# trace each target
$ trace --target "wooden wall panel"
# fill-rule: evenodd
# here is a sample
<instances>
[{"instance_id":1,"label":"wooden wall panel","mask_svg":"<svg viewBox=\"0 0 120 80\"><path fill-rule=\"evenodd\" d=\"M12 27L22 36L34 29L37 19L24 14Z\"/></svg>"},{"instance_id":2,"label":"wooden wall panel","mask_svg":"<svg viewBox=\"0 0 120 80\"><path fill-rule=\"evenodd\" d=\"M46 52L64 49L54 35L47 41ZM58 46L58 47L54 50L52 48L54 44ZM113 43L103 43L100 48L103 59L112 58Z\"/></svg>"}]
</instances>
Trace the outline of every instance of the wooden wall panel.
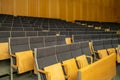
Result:
<instances>
[{"instance_id":1,"label":"wooden wall panel","mask_svg":"<svg viewBox=\"0 0 120 80\"><path fill-rule=\"evenodd\" d=\"M66 13L67 5L66 7L67 1L68 0L59 0L59 16L62 20L66 20Z\"/></svg>"},{"instance_id":2,"label":"wooden wall panel","mask_svg":"<svg viewBox=\"0 0 120 80\"><path fill-rule=\"evenodd\" d=\"M59 18L59 2L58 4L59 0L49 0L49 17L52 18Z\"/></svg>"},{"instance_id":3,"label":"wooden wall panel","mask_svg":"<svg viewBox=\"0 0 120 80\"><path fill-rule=\"evenodd\" d=\"M14 11L14 3L13 5L14 0L1 0L1 13L5 14L9 14L13 15Z\"/></svg>"},{"instance_id":4,"label":"wooden wall panel","mask_svg":"<svg viewBox=\"0 0 120 80\"><path fill-rule=\"evenodd\" d=\"M1 13L1 0L0 1L0 15Z\"/></svg>"},{"instance_id":5,"label":"wooden wall panel","mask_svg":"<svg viewBox=\"0 0 120 80\"><path fill-rule=\"evenodd\" d=\"M75 20L79 20L81 15L80 14L81 10L80 12L81 5L79 4L80 2L80 0L76 0L74 4L75 8L74 6L74 18Z\"/></svg>"},{"instance_id":6,"label":"wooden wall panel","mask_svg":"<svg viewBox=\"0 0 120 80\"><path fill-rule=\"evenodd\" d=\"M28 16L28 0L14 0L15 4L15 14L14 15L27 16Z\"/></svg>"},{"instance_id":7,"label":"wooden wall panel","mask_svg":"<svg viewBox=\"0 0 120 80\"><path fill-rule=\"evenodd\" d=\"M60 18L64 20L70 21L79 20L84 20L97 21L104 22L102 21L108 22L106 21L113 22L118 20L119 19L120 21L120 18L118 18L120 13L120 11L118 7L120 7L120 0L0 0L1 4L1 13L6 14L11 14L23 16L34 16L41 17L56 18Z\"/></svg>"},{"instance_id":8,"label":"wooden wall panel","mask_svg":"<svg viewBox=\"0 0 120 80\"><path fill-rule=\"evenodd\" d=\"M66 9L67 13L67 16L66 14L67 18L66 20L69 21L74 21L74 10L73 10L74 8L73 4L74 6L74 0L67 0L67 11Z\"/></svg>"},{"instance_id":9,"label":"wooden wall panel","mask_svg":"<svg viewBox=\"0 0 120 80\"><path fill-rule=\"evenodd\" d=\"M116 0L115 3L116 1L115 8L115 15L117 16L114 16L118 19L116 21L120 23L120 11L119 6L120 8L120 0Z\"/></svg>"},{"instance_id":10,"label":"wooden wall panel","mask_svg":"<svg viewBox=\"0 0 120 80\"><path fill-rule=\"evenodd\" d=\"M38 10L40 18L41 17L48 17L49 19L49 0L39 0Z\"/></svg>"},{"instance_id":11,"label":"wooden wall panel","mask_svg":"<svg viewBox=\"0 0 120 80\"><path fill-rule=\"evenodd\" d=\"M38 16L38 0L28 0L28 15L31 16L36 16L34 17Z\"/></svg>"},{"instance_id":12,"label":"wooden wall panel","mask_svg":"<svg viewBox=\"0 0 120 80\"><path fill-rule=\"evenodd\" d=\"M81 8L83 8L82 12L83 16L82 14L83 20L88 20L88 16L87 18L88 14L87 16L88 12L88 0L83 0L82 3L83 7Z\"/></svg>"}]
</instances>

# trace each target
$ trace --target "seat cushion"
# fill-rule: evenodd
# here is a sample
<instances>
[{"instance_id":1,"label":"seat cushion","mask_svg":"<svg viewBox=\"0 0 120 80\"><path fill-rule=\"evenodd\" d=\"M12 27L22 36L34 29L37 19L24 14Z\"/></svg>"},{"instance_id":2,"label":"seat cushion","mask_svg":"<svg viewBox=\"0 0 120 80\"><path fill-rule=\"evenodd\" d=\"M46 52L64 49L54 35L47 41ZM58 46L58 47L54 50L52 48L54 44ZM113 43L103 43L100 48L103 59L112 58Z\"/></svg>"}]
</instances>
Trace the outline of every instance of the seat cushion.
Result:
<instances>
[{"instance_id":1,"label":"seat cushion","mask_svg":"<svg viewBox=\"0 0 120 80\"><path fill-rule=\"evenodd\" d=\"M3 42L5 43L0 43L0 60L3 60L11 58L10 57L10 55L8 51L8 42Z\"/></svg>"},{"instance_id":2,"label":"seat cushion","mask_svg":"<svg viewBox=\"0 0 120 80\"><path fill-rule=\"evenodd\" d=\"M88 65L88 62L86 58L86 55L83 55L76 57L76 59L78 63L79 68L82 68Z\"/></svg>"},{"instance_id":3,"label":"seat cushion","mask_svg":"<svg viewBox=\"0 0 120 80\"><path fill-rule=\"evenodd\" d=\"M65 78L62 68L61 63L56 63L58 64L51 65L44 68L45 71L49 73L46 75L47 80L65 80Z\"/></svg>"},{"instance_id":4,"label":"seat cushion","mask_svg":"<svg viewBox=\"0 0 120 80\"><path fill-rule=\"evenodd\" d=\"M18 52L15 53L16 57L16 63L18 68L18 72L19 74L22 73L33 70L34 68L34 63L33 52L30 50L26 51Z\"/></svg>"}]
</instances>

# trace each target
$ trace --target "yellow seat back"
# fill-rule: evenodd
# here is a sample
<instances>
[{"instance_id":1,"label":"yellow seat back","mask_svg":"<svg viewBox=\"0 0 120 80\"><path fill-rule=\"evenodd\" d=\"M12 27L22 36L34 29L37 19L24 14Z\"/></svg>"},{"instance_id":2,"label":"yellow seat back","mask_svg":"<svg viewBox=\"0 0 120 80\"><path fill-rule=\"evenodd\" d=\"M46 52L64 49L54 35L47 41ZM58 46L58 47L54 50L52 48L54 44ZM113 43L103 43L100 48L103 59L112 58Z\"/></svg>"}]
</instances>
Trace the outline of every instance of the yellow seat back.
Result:
<instances>
[{"instance_id":1,"label":"yellow seat back","mask_svg":"<svg viewBox=\"0 0 120 80\"><path fill-rule=\"evenodd\" d=\"M78 63L79 68L82 68L88 65L88 61L87 60L86 55L81 55L83 56L76 57L76 59Z\"/></svg>"},{"instance_id":2,"label":"yellow seat back","mask_svg":"<svg viewBox=\"0 0 120 80\"><path fill-rule=\"evenodd\" d=\"M116 73L116 54L112 53L114 54L112 54L108 56L93 63L79 70L78 79L76 80L111 80L115 77Z\"/></svg>"},{"instance_id":3,"label":"yellow seat back","mask_svg":"<svg viewBox=\"0 0 120 80\"><path fill-rule=\"evenodd\" d=\"M46 75L47 79L48 80L65 80L65 78L62 68L61 63L59 63L49 66L45 67L44 70L49 74Z\"/></svg>"},{"instance_id":4,"label":"yellow seat back","mask_svg":"<svg viewBox=\"0 0 120 80\"><path fill-rule=\"evenodd\" d=\"M104 50L99 50L97 51L100 58L103 58L108 56L107 52L104 48Z\"/></svg>"},{"instance_id":5,"label":"yellow seat back","mask_svg":"<svg viewBox=\"0 0 120 80\"><path fill-rule=\"evenodd\" d=\"M120 54L117 54L117 62L120 63Z\"/></svg>"},{"instance_id":6,"label":"yellow seat back","mask_svg":"<svg viewBox=\"0 0 120 80\"><path fill-rule=\"evenodd\" d=\"M0 60L3 60L11 58L10 57L10 55L8 49L8 42L4 42L6 43L0 43Z\"/></svg>"},{"instance_id":7,"label":"yellow seat back","mask_svg":"<svg viewBox=\"0 0 120 80\"><path fill-rule=\"evenodd\" d=\"M94 54L95 51L94 51L92 42L89 42L89 47L91 54Z\"/></svg>"},{"instance_id":8,"label":"yellow seat back","mask_svg":"<svg viewBox=\"0 0 120 80\"><path fill-rule=\"evenodd\" d=\"M116 53L116 52L115 48L111 48L107 49L107 50L109 54Z\"/></svg>"},{"instance_id":9,"label":"yellow seat back","mask_svg":"<svg viewBox=\"0 0 120 80\"><path fill-rule=\"evenodd\" d=\"M16 63L18 68L18 72L19 74L22 73L33 70L34 68L34 61L33 54L32 50L27 50L29 51L17 52L15 53L16 57Z\"/></svg>"},{"instance_id":10,"label":"yellow seat back","mask_svg":"<svg viewBox=\"0 0 120 80\"><path fill-rule=\"evenodd\" d=\"M71 38L67 37L66 39L65 37L66 44L71 44L72 42Z\"/></svg>"},{"instance_id":11,"label":"yellow seat back","mask_svg":"<svg viewBox=\"0 0 120 80\"><path fill-rule=\"evenodd\" d=\"M68 80L77 80L77 74L78 70L75 59L68 59L70 60L63 61L64 68L66 73L68 77Z\"/></svg>"}]
</instances>

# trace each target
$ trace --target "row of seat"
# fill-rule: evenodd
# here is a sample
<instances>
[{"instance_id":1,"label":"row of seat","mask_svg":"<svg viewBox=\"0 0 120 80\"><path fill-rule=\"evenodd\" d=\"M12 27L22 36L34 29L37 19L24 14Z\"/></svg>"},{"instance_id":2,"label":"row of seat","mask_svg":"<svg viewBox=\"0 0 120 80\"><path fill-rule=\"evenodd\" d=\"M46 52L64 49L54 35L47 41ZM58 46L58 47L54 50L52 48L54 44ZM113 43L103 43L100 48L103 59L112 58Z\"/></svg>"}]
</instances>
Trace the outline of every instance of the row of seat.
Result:
<instances>
[{"instance_id":1,"label":"row of seat","mask_svg":"<svg viewBox=\"0 0 120 80\"><path fill-rule=\"evenodd\" d=\"M74 42L87 41L95 40L104 39L108 39L112 38L112 39L116 38L120 38L120 35L118 34L81 34L77 35L72 35L72 39Z\"/></svg>"},{"instance_id":2,"label":"row of seat","mask_svg":"<svg viewBox=\"0 0 120 80\"><path fill-rule=\"evenodd\" d=\"M120 28L120 24L119 23L109 22L103 22L91 21L77 20L74 21L77 23L88 25L91 25L95 27L96 26L100 27L104 29L117 30L119 30Z\"/></svg>"},{"instance_id":3,"label":"row of seat","mask_svg":"<svg viewBox=\"0 0 120 80\"><path fill-rule=\"evenodd\" d=\"M34 64L33 59L33 51L32 51L33 49L31 51L31 47L30 49L28 43L25 39L27 38L24 39L20 38L22 39L18 38L10 38L9 44L10 46L11 61L12 67L11 65L11 71L13 71L12 69L14 68L18 69L18 73L21 73L19 74L23 73L27 71L33 70L34 67L33 62ZM54 57L56 53L57 55L58 53L59 61L61 61L72 58L73 57L75 57L83 54L90 55L91 55L89 48L89 43L87 40L86 42L76 43L75 44L63 45L54 46L52 47L53 48L49 47L49 49L48 50L44 49L47 47L41 48L44 50L39 50L41 54L39 55L43 55L45 57L46 55L46 54L50 56L51 56L51 54L54 54ZM44 60L46 59L41 60L40 61L40 65L43 66L44 66L43 64L47 65L46 63L50 64L51 59L53 58L51 57L48 58L50 59L48 61L44 63ZM33 48L36 48L41 47L39 44L42 42L39 42L34 44L33 43L29 45ZM11 77L12 79L10 80L13 80L13 72L12 72ZM52 42L51 41L51 45L55 45L56 44L52 44L53 43L55 42ZM50 41L48 44L49 44L50 47L50 45ZM39 39L35 39L33 40L37 40ZM35 49L34 53L36 51ZM83 45L85 46L80 46ZM91 60L92 62L92 57ZM84 57L86 57L85 55ZM48 59L47 57L46 60L47 59ZM55 61L54 59L53 61ZM41 62L42 60L42 64ZM22 57L23 56L25 57ZM24 66L25 65L27 66Z\"/></svg>"},{"instance_id":4,"label":"row of seat","mask_svg":"<svg viewBox=\"0 0 120 80\"><path fill-rule=\"evenodd\" d=\"M108 54L115 53L117 54L117 62L120 63L120 56L118 51L119 49L118 50L118 46L120 43L120 39L118 38L112 38L114 39L109 39L97 40L93 40L91 46L92 44L91 49L92 49L92 53L96 55L96 54L100 56L98 57L101 58L108 56Z\"/></svg>"},{"instance_id":5,"label":"row of seat","mask_svg":"<svg viewBox=\"0 0 120 80\"><path fill-rule=\"evenodd\" d=\"M3 22L2 20L0 25L2 28L2 30L17 30L14 28L19 27L17 28L22 27L22 28L24 27L39 27L34 29L34 30L38 30L36 29L41 30L51 30L51 31L55 30L56 27L56 30L60 30L58 29L61 28L65 31L67 30L67 31L71 30L70 31L75 29L75 30L79 31L76 29L87 31L85 30L90 31L95 31L95 29L87 26L88 25L79 25L74 23L63 21L65 20L56 19L44 18L40 18L26 17L19 17L9 16L7 15L3 17ZM28 30L28 28L26 29L27 28L23 29L19 29L21 30ZM9 27L10 28L5 28L5 27ZM68 29L68 28L72 28L73 29ZM99 30L102 31L104 30ZM30 30L32 30L31 28Z\"/></svg>"},{"instance_id":6,"label":"row of seat","mask_svg":"<svg viewBox=\"0 0 120 80\"><path fill-rule=\"evenodd\" d=\"M42 27L44 28L38 27L0 27L0 31L40 31L44 30L55 31L87 31L85 30L90 31L97 31L95 29L89 28L81 28L83 27L77 28L52 28ZM100 31L104 31L102 30L97 30Z\"/></svg>"},{"instance_id":7,"label":"row of seat","mask_svg":"<svg viewBox=\"0 0 120 80\"><path fill-rule=\"evenodd\" d=\"M65 35L62 35L58 36L40 36L26 37L13 37L15 38L11 37L9 40L10 45L9 43L10 47L11 45L11 51L9 52L13 53L26 50L33 50L35 48L39 47L43 47L47 46L56 45L65 44L66 43L65 40L66 36ZM1 54L0 55L1 55L0 60L8 59L9 57L9 53L8 48L9 50L8 46L8 42L4 42L6 43L2 43L0 44L1 46L1 52L0 50Z\"/></svg>"},{"instance_id":8,"label":"row of seat","mask_svg":"<svg viewBox=\"0 0 120 80\"><path fill-rule=\"evenodd\" d=\"M42 48L35 49L35 53L36 65L38 73L38 80L50 80L48 79L55 80L66 80L65 77L65 75L66 74L66 76L67 80L73 80L77 80L77 75L78 69L82 68L88 65L87 57L91 59L91 64L92 62L92 57L90 57L85 55L84 56L85 52L82 52L85 48L84 49L82 45L89 43L87 42L81 42L83 43L78 43L67 45L63 45L50 47ZM64 75L64 73L62 69L62 64L66 73ZM56 72L57 69L57 74ZM82 48L82 49L80 48L82 47Z\"/></svg>"},{"instance_id":9,"label":"row of seat","mask_svg":"<svg viewBox=\"0 0 120 80\"><path fill-rule=\"evenodd\" d=\"M107 76L102 75L103 78L100 77L101 73L100 75L99 72L97 78L96 76L92 77L91 78L88 73L88 75L84 76L80 76L80 75L84 75L83 74L79 74L79 76L80 78L78 78L78 70L80 69L82 69L86 72L83 72L87 74L87 72L89 69L88 67L86 70L86 68L89 64L87 58L87 57L91 59L91 65L94 65L98 62L92 63L92 57L88 56L86 56L84 52L80 52L85 49L86 48L82 48L82 50L81 50L80 46L83 46L84 44L85 43L86 45L86 42L80 42L82 43L76 43L68 45L64 45L49 47L41 48L37 48L33 49L35 50L35 62L37 70L38 80L67 80L65 79L70 80L86 80L90 79L93 80L97 79L102 80L107 80L107 78L112 79L115 75L116 74L115 65L115 56L112 56L111 61L112 63L113 64L108 66L114 67L112 68L114 69L109 71L114 71L110 74L111 73L106 74ZM108 70L106 67L107 66L106 64L104 64L105 68L102 69ZM91 74L95 74L96 71L92 71ZM89 75L89 77L90 78L85 79L85 77L88 77ZM101 62L103 63L107 61L108 60ZM100 64L96 64L99 65L100 67ZM103 72L101 69L100 73L102 71ZM112 66L113 65L114 65L114 66ZM94 70L94 67L93 68Z\"/></svg>"},{"instance_id":10,"label":"row of seat","mask_svg":"<svg viewBox=\"0 0 120 80\"><path fill-rule=\"evenodd\" d=\"M8 38L11 37L22 37L35 36L43 36L56 35L58 33L54 31L52 32L48 32L34 31L1 31L0 34L0 42L8 42Z\"/></svg>"},{"instance_id":11,"label":"row of seat","mask_svg":"<svg viewBox=\"0 0 120 80\"><path fill-rule=\"evenodd\" d=\"M87 36L87 35L90 36L87 34L95 34L97 37L97 34L108 34L105 36L111 36L112 33L113 35L114 36L118 36L118 35L114 33L116 32L108 32L98 31L100 32L95 31L91 32L91 31L86 32L84 31L64 31L66 32L62 31L61 32L51 31L46 31L48 32L44 31L1 31L0 34L0 42L7 42L8 41L8 37L21 37L34 36L42 36L55 35L57 34L71 36L71 35L75 35L76 36L75 39L77 40L77 38L76 37L78 37L82 38L79 36L77 36L76 35L82 34L80 35Z\"/></svg>"},{"instance_id":12,"label":"row of seat","mask_svg":"<svg viewBox=\"0 0 120 80\"><path fill-rule=\"evenodd\" d=\"M11 47L9 47L11 54L12 52L11 56L16 58L17 59L17 62L21 61L21 56L23 56L28 55L26 56L31 55L32 57L33 53L32 55L33 51L32 50L37 47L40 47L42 43L44 46L44 43L38 41L40 41L43 39L38 39L42 37L35 37L25 38L27 37L20 38L16 37L14 38L10 38L9 42L9 46ZM81 49L82 53L84 53L88 55L91 55L91 52L89 48L89 41L84 42L86 43L82 42L84 43L81 42L81 44L77 43L77 44L68 49L67 47L67 51L65 47L63 49L63 45L59 50L60 50L60 53L62 53L66 51L72 52L70 51L73 50L79 51L74 53L77 53L79 56L80 50L81 48L82 50ZM16 61L15 62L13 58L10 60L13 60L13 64L12 67L17 68L19 66L20 66L18 70L19 70L19 73L23 73L24 72L25 66L24 69L21 70L21 65L22 67L23 68L23 64L21 64L21 62L19 63L15 66L14 65L14 64ZM55 41L53 37L50 38L52 39L47 39L49 38L45 39L48 40L48 45L46 46L50 46L55 45L54 42L55 44L54 40ZM25 58L25 60L28 59L29 60L31 64L30 63L27 67L31 65L32 64L32 60L31 62L32 58L30 61L29 57L27 58L23 57ZM61 57L65 58L64 57L69 59L67 55L65 57L65 55ZM28 70L33 70L33 67L31 67L27 70L30 71ZM28 50L27 53L26 55L26 50ZM17 56L18 55L20 54L20 55L18 58ZM27 44L30 42L31 42L31 44ZM15 56L14 54L13 56L13 53L17 55ZM23 63L24 61L23 59L22 61ZM32 48L29 47L33 46L32 47ZM60 41L62 41L61 39ZM33 45L32 43L33 41ZM73 45L72 43L71 45ZM43 45L42 47L44 47ZM71 48L73 47L73 49ZM23 72L21 72L22 70ZM65 42L65 39L64 40ZM79 50L76 50L77 49ZM62 62L62 59L61 60Z\"/></svg>"}]
</instances>

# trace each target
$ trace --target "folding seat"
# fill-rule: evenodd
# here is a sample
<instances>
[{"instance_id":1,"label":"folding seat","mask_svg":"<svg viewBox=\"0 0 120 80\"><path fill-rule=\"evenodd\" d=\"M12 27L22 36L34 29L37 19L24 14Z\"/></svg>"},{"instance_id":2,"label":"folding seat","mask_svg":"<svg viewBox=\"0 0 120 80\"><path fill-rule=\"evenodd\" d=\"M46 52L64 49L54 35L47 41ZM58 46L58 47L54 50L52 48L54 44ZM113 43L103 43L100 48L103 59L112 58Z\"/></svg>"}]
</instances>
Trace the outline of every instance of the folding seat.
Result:
<instances>
[{"instance_id":1,"label":"folding seat","mask_svg":"<svg viewBox=\"0 0 120 80\"><path fill-rule=\"evenodd\" d=\"M22 24L20 23L14 23L12 27L22 27Z\"/></svg>"},{"instance_id":2,"label":"folding seat","mask_svg":"<svg viewBox=\"0 0 120 80\"><path fill-rule=\"evenodd\" d=\"M11 31L11 27L2 27L1 26L0 31Z\"/></svg>"},{"instance_id":3,"label":"folding seat","mask_svg":"<svg viewBox=\"0 0 120 80\"><path fill-rule=\"evenodd\" d=\"M8 37L10 37L10 32L8 31L0 31L0 76L7 75L9 74L10 70L9 71L10 67L10 62L9 60L10 56L9 52L8 48L9 50L8 45Z\"/></svg>"},{"instance_id":4,"label":"folding seat","mask_svg":"<svg viewBox=\"0 0 120 80\"><path fill-rule=\"evenodd\" d=\"M101 34L100 37L100 39L106 39L106 36L109 34Z\"/></svg>"},{"instance_id":5,"label":"folding seat","mask_svg":"<svg viewBox=\"0 0 120 80\"><path fill-rule=\"evenodd\" d=\"M72 38L73 42L80 42L81 40L81 35L72 35Z\"/></svg>"},{"instance_id":6,"label":"folding seat","mask_svg":"<svg viewBox=\"0 0 120 80\"><path fill-rule=\"evenodd\" d=\"M10 23L2 23L1 26L4 27L12 27L12 24Z\"/></svg>"},{"instance_id":7,"label":"folding seat","mask_svg":"<svg viewBox=\"0 0 120 80\"><path fill-rule=\"evenodd\" d=\"M38 34L38 36L47 36L47 32L43 32L39 31Z\"/></svg>"},{"instance_id":8,"label":"folding seat","mask_svg":"<svg viewBox=\"0 0 120 80\"><path fill-rule=\"evenodd\" d=\"M15 54L16 52L27 51L25 50L30 50L28 39L27 37L16 37L12 38L13 37L9 38L9 42L10 52L11 54Z\"/></svg>"},{"instance_id":9,"label":"folding seat","mask_svg":"<svg viewBox=\"0 0 120 80\"><path fill-rule=\"evenodd\" d=\"M31 25L29 24L23 24L23 27L31 27Z\"/></svg>"},{"instance_id":10,"label":"folding seat","mask_svg":"<svg viewBox=\"0 0 120 80\"><path fill-rule=\"evenodd\" d=\"M38 80L66 80L65 77L62 67L61 63L58 63L56 56L55 46L50 47L38 48L39 49L35 48L34 52L35 50L35 59L36 67L38 74L37 72L38 78Z\"/></svg>"},{"instance_id":11,"label":"folding seat","mask_svg":"<svg viewBox=\"0 0 120 80\"><path fill-rule=\"evenodd\" d=\"M34 31L42 31L42 29L38 27L34 27L34 29L33 27Z\"/></svg>"},{"instance_id":12,"label":"folding seat","mask_svg":"<svg viewBox=\"0 0 120 80\"><path fill-rule=\"evenodd\" d=\"M61 62L68 59L72 58L71 52L70 49L70 45L63 44L65 45L57 45L56 47L56 51L57 57L59 62Z\"/></svg>"},{"instance_id":13,"label":"folding seat","mask_svg":"<svg viewBox=\"0 0 120 80\"><path fill-rule=\"evenodd\" d=\"M88 56L91 56L92 54L89 47L89 41L84 41L80 43L82 44L81 45L82 53Z\"/></svg>"},{"instance_id":14,"label":"folding seat","mask_svg":"<svg viewBox=\"0 0 120 80\"><path fill-rule=\"evenodd\" d=\"M111 33L110 35L109 33L107 36L106 34L106 39L111 39L112 37Z\"/></svg>"},{"instance_id":15,"label":"folding seat","mask_svg":"<svg viewBox=\"0 0 120 80\"><path fill-rule=\"evenodd\" d=\"M91 40L96 40L100 39L100 38L99 34L94 34L92 35L91 36Z\"/></svg>"},{"instance_id":16,"label":"folding seat","mask_svg":"<svg viewBox=\"0 0 120 80\"><path fill-rule=\"evenodd\" d=\"M0 43L3 42L8 42L8 37L10 37L10 32L8 31L0 31Z\"/></svg>"},{"instance_id":17,"label":"folding seat","mask_svg":"<svg viewBox=\"0 0 120 80\"><path fill-rule=\"evenodd\" d=\"M10 31L24 31L23 28L24 27L12 27L12 30Z\"/></svg>"},{"instance_id":18,"label":"folding seat","mask_svg":"<svg viewBox=\"0 0 120 80\"><path fill-rule=\"evenodd\" d=\"M36 31L26 31L26 36L29 36L27 37L32 36L38 36L38 32Z\"/></svg>"},{"instance_id":19,"label":"folding seat","mask_svg":"<svg viewBox=\"0 0 120 80\"><path fill-rule=\"evenodd\" d=\"M56 35L56 32L54 31L50 31L52 32L47 32L47 35Z\"/></svg>"},{"instance_id":20,"label":"folding seat","mask_svg":"<svg viewBox=\"0 0 120 80\"><path fill-rule=\"evenodd\" d=\"M75 31L69 31L69 35L77 35L77 32Z\"/></svg>"},{"instance_id":21,"label":"folding seat","mask_svg":"<svg viewBox=\"0 0 120 80\"><path fill-rule=\"evenodd\" d=\"M100 50L104 49L103 42L103 40L94 40L92 44L93 44L94 51Z\"/></svg>"},{"instance_id":22,"label":"folding seat","mask_svg":"<svg viewBox=\"0 0 120 80\"><path fill-rule=\"evenodd\" d=\"M108 54L106 49L104 49L103 42L103 40L94 40L93 43L94 52L97 53L97 54L99 57L100 58L106 57Z\"/></svg>"},{"instance_id":23,"label":"folding seat","mask_svg":"<svg viewBox=\"0 0 120 80\"><path fill-rule=\"evenodd\" d=\"M23 31L12 31L11 33L11 37L25 37L25 32Z\"/></svg>"},{"instance_id":24,"label":"folding seat","mask_svg":"<svg viewBox=\"0 0 120 80\"><path fill-rule=\"evenodd\" d=\"M64 63L61 65L63 65L65 72L65 73L68 77L68 80L77 80L77 75L78 69L75 59L73 58L72 57L70 49L70 45L58 45L60 46L56 46L56 53L58 61Z\"/></svg>"},{"instance_id":25,"label":"folding seat","mask_svg":"<svg viewBox=\"0 0 120 80\"><path fill-rule=\"evenodd\" d=\"M109 54L113 53L117 53L116 52L115 48L112 47L112 44L111 39L106 39L104 40L103 41L103 45L105 50L106 48Z\"/></svg>"},{"instance_id":26,"label":"folding seat","mask_svg":"<svg viewBox=\"0 0 120 80\"><path fill-rule=\"evenodd\" d=\"M113 39L104 39L103 41L103 45L104 49L107 49L112 48L112 44L111 40Z\"/></svg>"},{"instance_id":27,"label":"folding seat","mask_svg":"<svg viewBox=\"0 0 120 80\"><path fill-rule=\"evenodd\" d=\"M10 50L9 48L11 57L10 59L11 61L11 80L13 80L13 68L19 71L16 71L20 74L30 71L34 69L34 65L33 52L34 51L30 50L28 38L26 37L16 37L12 38L9 38L9 46Z\"/></svg>"},{"instance_id":28,"label":"folding seat","mask_svg":"<svg viewBox=\"0 0 120 80\"><path fill-rule=\"evenodd\" d=\"M59 35L61 36L56 36L56 41L57 41L56 45L59 45L67 43L65 41L66 36L64 35Z\"/></svg>"},{"instance_id":29,"label":"folding seat","mask_svg":"<svg viewBox=\"0 0 120 80\"><path fill-rule=\"evenodd\" d=\"M87 56L82 53L81 47L81 43L74 43L70 45L70 49L72 54L72 57L76 58L78 65L79 69L84 67L88 65L89 64L87 58L90 58L91 60L91 64L93 61L92 56Z\"/></svg>"},{"instance_id":30,"label":"folding seat","mask_svg":"<svg viewBox=\"0 0 120 80\"><path fill-rule=\"evenodd\" d=\"M75 43L71 44L70 45L70 49L72 57L75 58L81 55L83 55L81 48L81 46L80 42Z\"/></svg>"},{"instance_id":31,"label":"folding seat","mask_svg":"<svg viewBox=\"0 0 120 80\"><path fill-rule=\"evenodd\" d=\"M66 29L64 28L60 28L57 30L66 32ZM64 33L64 35L65 35L65 34Z\"/></svg>"},{"instance_id":32,"label":"folding seat","mask_svg":"<svg viewBox=\"0 0 120 80\"><path fill-rule=\"evenodd\" d=\"M58 45L57 44L56 36L46 36L44 37L45 45L46 46Z\"/></svg>"},{"instance_id":33,"label":"folding seat","mask_svg":"<svg viewBox=\"0 0 120 80\"><path fill-rule=\"evenodd\" d=\"M120 36L118 39L118 43L120 44Z\"/></svg>"},{"instance_id":34,"label":"folding seat","mask_svg":"<svg viewBox=\"0 0 120 80\"><path fill-rule=\"evenodd\" d=\"M119 38L119 34L112 34L112 39L117 38Z\"/></svg>"},{"instance_id":35,"label":"folding seat","mask_svg":"<svg viewBox=\"0 0 120 80\"><path fill-rule=\"evenodd\" d=\"M45 43L44 38L43 36L35 36L33 37L29 37L30 45L30 47L33 51L35 47L36 48L45 47Z\"/></svg>"},{"instance_id":36,"label":"folding seat","mask_svg":"<svg viewBox=\"0 0 120 80\"><path fill-rule=\"evenodd\" d=\"M8 37L10 37L10 32L6 31L1 31L0 34L0 60L9 59L10 57L8 49Z\"/></svg>"},{"instance_id":37,"label":"folding seat","mask_svg":"<svg viewBox=\"0 0 120 80\"><path fill-rule=\"evenodd\" d=\"M117 48L119 44L118 39L119 38L114 38L110 41L112 42L112 46L113 48Z\"/></svg>"},{"instance_id":38,"label":"folding seat","mask_svg":"<svg viewBox=\"0 0 120 80\"><path fill-rule=\"evenodd\" d=\"M87 33L84 31L78 31L77 33L78 35Z\"/></svg>"},{"instance_id":39,"label":"folding seat","mask_svg":"<svg viewBox=\"0 0 120 80\"><path fill-rule=\"evenodd\" d=\"M50 31L58 31L58 29L56 28L50 28Z\"/></svg>"},{"instance_id":40,"label":"folding seat","mask_svg":"<svg viewBox=\"0 0 120 80\"><path fill-rule=\"evenodd\" d=\"M24 31L34 31L34 28L32 27L24 27Z\"/></svg>"},{"instance_id":41,"label":"folding seat","mask_svg":"<svg viewBox=\"0 0 120 80\"><path fill-rule=\"evenodd\" d=\"M60 35L69 35L69 32L65 31L60 31Z\"/></svg>"}]
</instances>

